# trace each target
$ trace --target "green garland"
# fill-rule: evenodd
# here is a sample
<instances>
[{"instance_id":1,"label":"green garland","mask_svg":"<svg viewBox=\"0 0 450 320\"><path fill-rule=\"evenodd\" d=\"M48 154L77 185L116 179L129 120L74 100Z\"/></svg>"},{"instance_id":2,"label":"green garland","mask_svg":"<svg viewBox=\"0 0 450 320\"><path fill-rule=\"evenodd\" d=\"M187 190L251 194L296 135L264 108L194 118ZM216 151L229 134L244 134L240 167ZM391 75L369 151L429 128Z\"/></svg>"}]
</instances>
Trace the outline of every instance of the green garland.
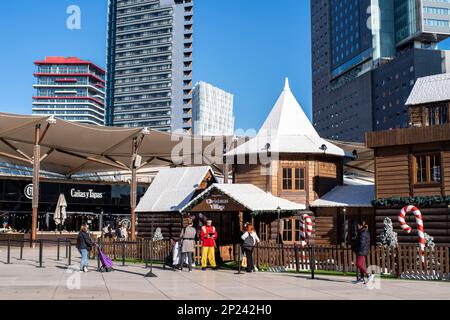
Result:
<instances>
[{"instance_id":1,"label":"green garland","mask_svg":"<svg viewBox=\"0 0 450 320\"><path fill-rule=\"evenodd\" d=\"M408 205L414 205L418 207L432 207L445 206L443 205L450 206L450 196L418 196L416 197L396 197L379 199L372 201L372 205L376 208L384 208L388 207L393 208L401 208Z\"/></svg>"}]
</instances>

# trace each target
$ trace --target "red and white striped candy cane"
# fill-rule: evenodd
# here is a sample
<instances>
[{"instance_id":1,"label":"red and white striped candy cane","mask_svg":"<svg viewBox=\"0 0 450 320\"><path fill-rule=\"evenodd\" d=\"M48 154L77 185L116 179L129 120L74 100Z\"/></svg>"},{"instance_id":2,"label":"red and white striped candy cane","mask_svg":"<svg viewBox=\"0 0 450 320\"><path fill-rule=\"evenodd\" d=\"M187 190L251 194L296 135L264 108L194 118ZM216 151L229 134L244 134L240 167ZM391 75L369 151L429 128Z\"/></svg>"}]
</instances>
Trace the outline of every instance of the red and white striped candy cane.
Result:
<instances>
[{"instance_id":1,"label":"red and white striped candy cane","mask_svg":"<svg viewBox=\"0 0 450 320\"><path fill-rule=\"evenodd\" d=\"M313 233L313 227L312 218L307 214L303 214L301 217L299 231L300 231L301 243L302 246L306 246L307 243L306 240L311 238Z\"/></svg>"},{"instance_id":2,"label":"red and white striped candy cane","mask_svg":"<svg viewBox=\"0 0 450 320\"><path fill-rule=\"evenodd\" d=\"M417 207L410 205L411 206L406 206L402 209L398 219L403 230L408 233L411 233L412 229L406 222L405 219L406 214L411 213L415 215L417 225L418 229L419 242L420 252L421 250L422 263L425 263L425 246L426 248L425 235L423 221L422 213Z\"/></svg>"}]
</instances>

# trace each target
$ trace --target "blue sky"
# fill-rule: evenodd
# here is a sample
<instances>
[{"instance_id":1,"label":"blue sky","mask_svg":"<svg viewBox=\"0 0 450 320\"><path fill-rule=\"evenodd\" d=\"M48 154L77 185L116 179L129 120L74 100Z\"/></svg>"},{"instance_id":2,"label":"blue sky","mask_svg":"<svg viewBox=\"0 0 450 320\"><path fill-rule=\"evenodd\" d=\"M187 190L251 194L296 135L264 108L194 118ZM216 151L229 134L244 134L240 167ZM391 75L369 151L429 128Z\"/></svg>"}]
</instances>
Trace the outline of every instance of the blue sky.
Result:
<instances>
[{"instance_id":1,"label":"blue sky","mask_svg":"<svg viewBox=\"0 0 450 320\"><path fill-rule=\"evenodd\" d=\"M270 1L250 0L195 0L194 69L194 81L204 80L235 94L236 129L259 129L282 90L285 76L290 77L291 87L307 114L311 114L310 28L309 1L285 0L275 3ZM105 68L107 0L46 0L28 1L5 1L0 12L0 28L1 44L0 57L3 62L3 75L0 79L1 112L9 112L30 114L34 80L33 75L35 68L33 62L46 56L75 56L92 61ZM74 4L81 8L82 20L81 30L70 30L66 28L67 7Z\"/></svg>"},{"instance_id":2,"label":"blue sky","mask_svg":"<svg viewBox=\"0 0 450 320\"><path fill-rule=\"evenodd\" d=\"M266 118L282 89L286 75L290 78L291 88L308 116L311 116L311 69L309 0L281 0L276 2L255 0L195 0L194 69L194 81L204 80L235 94L236 129L258 129ZM0 12L0 40L2 44L0 52L3 74L0 78L1 111L27 114L31 113L31 102L34 91L32 87L34 81L33 72L35 68L33 62L46 56L75 56L92 61L105 68L107 0L46 0L28 1L5 1ZM81 30L70 30L66 28L67 15L66 10L72 3L81 7L82 19ZM439 47L445 49L450 48L448 40Z\"/></svg>"}]
</instances>

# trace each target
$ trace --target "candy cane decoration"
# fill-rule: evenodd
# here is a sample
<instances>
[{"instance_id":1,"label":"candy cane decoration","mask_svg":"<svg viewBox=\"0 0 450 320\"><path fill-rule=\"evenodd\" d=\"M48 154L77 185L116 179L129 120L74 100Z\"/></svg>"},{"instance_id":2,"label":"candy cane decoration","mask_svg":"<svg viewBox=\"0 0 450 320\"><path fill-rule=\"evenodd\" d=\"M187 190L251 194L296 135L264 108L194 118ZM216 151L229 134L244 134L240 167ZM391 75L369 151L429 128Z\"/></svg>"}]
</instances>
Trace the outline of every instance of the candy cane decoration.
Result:
<instances>
[{"instance_id":1,"label":"candy cane decoration","mask_svg":"<svg viewBox=\"0 0 450 320\"><path fill-rule=\"evenodd\" d=\"M307 214L303 214L301 217L300 222L300 228L299 226L300 236L302 241L301 242L302 247L306 246L307 244L306 240L311 238L312 237L313 229L313 225L311 217Z\"/></svg>"},{"instance_id":2,"label":"candy cane decoration","mask_svg":"<svg viewBox=\"0 0 450 320\"><path fill-rule=\"evenodd\" d=\"M409 234L412 230L412 228L406 223L405 218L406 214L411 213L415 215L418 229L419 242L420 252L421 250L422 263L425 263L425 247L426 247L424 227L423 224L423 220L421 212L417 207L410 205L411 206L407 206L402 209L398 219L400 223L402 229Z\"/></svg>"}]
</instances>

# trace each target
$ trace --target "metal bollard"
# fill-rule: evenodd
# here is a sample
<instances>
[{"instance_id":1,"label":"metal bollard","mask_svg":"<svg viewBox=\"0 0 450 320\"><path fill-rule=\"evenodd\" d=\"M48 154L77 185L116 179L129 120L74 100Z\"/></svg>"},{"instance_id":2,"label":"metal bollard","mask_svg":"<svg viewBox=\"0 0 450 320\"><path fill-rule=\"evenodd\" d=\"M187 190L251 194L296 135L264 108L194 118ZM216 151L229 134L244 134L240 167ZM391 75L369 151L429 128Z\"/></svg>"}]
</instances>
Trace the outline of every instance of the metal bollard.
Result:
<instances>
[{"instance_id":1,"label":"metal bollard","mask_svg":"<svg viewBox=\"0 0 450 320\"><path fill-rule=\"evenodd\" d=\"M12 264L10 263L11 247L10 249L11 244L11 240L9 239L8 238L7 245L7 263L5 264Z\"/></svg>"},{"instance_id":2,"label":"metal bollard","mask_svg":"<svg viewBox=\"0 0 450 320\"><path fill-rule=\"evenodd\" d=\"M122 244L121 250L122 248L122 266L125 266L125 244L123 241L122 243L121 246Z\"/></svg>"},{"instance_id":3,"label":"metal bollard","mask_svg":"<svg viewBox=\"0 0 450 320\"><path fill-rule=\"evenodd\" d=\"M65 254L65 258L67 259L69 254L68 243L68 241L70 240L66 239L65 244L65 250L66 248L65 252L66 250Z\"/></svg>"},{"instance_id":4,"label":"metal bollard","mask_svg":"<svg viewBox=\"0 0 450 320\"><path fill-rule=\"evenodd\" d=\"M60 261L60 239L57 239L57 261Z\"/></svg>"},{"instance_id":5,"label":"metal bollard","mask_svg":"<svg viewBox=\"0 0 450 320\"><path fill-rule=\"evenodd\" d=\"M43 243L41 239L39 242L39 268L43 268Z\"/></svg>"},{"instance_id":6,"label":"metal bollard","mask_svg":"<svg viewBox=\"0 0 450 320\"><path fill-rule=\"evenodd\" d=\"M67 244L68 246L68 263L69 267L71 264L71 260L72 256L71 258L72 254L71 255L72 245L70 239Z\"/></svg>"},{"instance_id":7,"label":"metal bollard","mask_svg":"<svg viewBox=\"0 0 450 320\"><path fill-rule=\"evenodd\" d=\"M238 245L238 274L241 274L242 263L241 259L242 253L242 249L241 245Z\"/></svg>"},{"instance_id":8,"label":"metal bollard","mask_svg":"<svg viewBox=\"0 0 450 320\"><path fill-rule=\"evenodd\" d=\"M148 243L146 242L144 242L144 253L145 267L147 270L148 266Z\"/></svg>"},{"instance_id":9,"label":"metal bollard","mask_svg":"<svg viewBox=\"0 0 450 320\"><path fill-rule=\"evenodd\" d=\"M22 242L20 248L20 256L19 260L23 260L23 256L24 242Z\"/></svg>"},{"instance_id":10,"label":"metal bollard","mask_svg":"<svg viewBox=\"0 0 450 320\"><path fill-rule=\"evenodd\" d=\"M100 263L100 239L98 239L97 242L96 253L97 251L97 270L99 271L101 270Z\"/></svg>"},{"instance_id":11,"label":"metal bollard","mask_svg":"<svg viewBox=\"0 0 450 320\"><path fill-rule=\"evenodd\" d=\"M310 261L311 275L311 279L314 280L315 278L315 269L316 265L315 254L315 247L313 246L311 246L310 251Z\"/></svg>"}]
</instances>

